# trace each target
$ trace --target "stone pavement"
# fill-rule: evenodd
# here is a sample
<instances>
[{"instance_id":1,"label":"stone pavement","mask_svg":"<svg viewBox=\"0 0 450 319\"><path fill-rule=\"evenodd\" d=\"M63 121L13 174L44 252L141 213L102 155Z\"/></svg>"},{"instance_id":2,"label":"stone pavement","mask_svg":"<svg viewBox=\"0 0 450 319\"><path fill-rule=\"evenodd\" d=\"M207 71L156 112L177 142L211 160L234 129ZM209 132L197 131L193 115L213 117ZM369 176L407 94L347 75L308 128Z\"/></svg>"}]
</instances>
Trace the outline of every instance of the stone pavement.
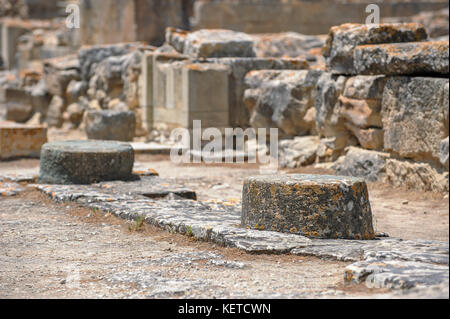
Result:
<instances>
[{"instance_id":1,"label":"stone pavement","mask_svg":"<svg viewBox=\"0 0 450 319\"><path fill-rule=\"evenodd\" d=\"M234 247L253 254L290 254L310 256L352 262L346 269L344 277L347 282L364 282L370 287L401 289L402 295L406 289L432 287L449 283L448 258L449 254L448 243L444 242L419 240L409 241L391 238L368 241L311 239L298 235L245 229L240 227L241 215L241 206L240 202L218 201L201 201L187 200L181 194L191 193L181 185L177 185L171 180L158 177L141 177L141 181L127 182L109 182L86 186L73 185L67 186L31 185L59 202L75 202L94 211L104 211L128 220L144 219L148 223L174 233L180 233L200 240L212 242L228 247ZM448 290L441 290L441 297L448 298Z\"/></svg>"}]
</instances>

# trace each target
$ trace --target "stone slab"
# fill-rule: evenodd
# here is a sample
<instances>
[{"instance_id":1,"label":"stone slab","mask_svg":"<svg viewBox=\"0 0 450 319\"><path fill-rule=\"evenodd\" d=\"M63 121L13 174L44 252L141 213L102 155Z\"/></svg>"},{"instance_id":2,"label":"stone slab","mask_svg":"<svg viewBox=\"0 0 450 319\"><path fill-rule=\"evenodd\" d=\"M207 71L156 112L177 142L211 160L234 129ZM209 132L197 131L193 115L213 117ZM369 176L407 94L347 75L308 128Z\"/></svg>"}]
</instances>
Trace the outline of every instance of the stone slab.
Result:
<instances>
[{"instance_id":1,"label":"stone slab","mask_svg":"<svg viewBox=\"0 0 450 319\"><path fill-rule=\"evenodd\" d=\"M157 200L146 198L138 189L146 190L150 186L156 192L173 190L183 186L172 179L164 179L157 177L142 177L140 181L127 182L110 182L91 185L31 185L57 201L63 202L72 201L91 209L112 214L131 221L144 216L145 222L174 233L181 233L197 239L216 243L228 247L234 247L249 253L269 253L273 254L288 253L305 256L313 256L325 259L331 259L358 263L353 267L357 270L369 264L373 263L374 258L397 266L383 268L383 277L394 278L399 271L398 267L404 267L405 263L414 264L414 271L403 272L401 280L408 283L397 296L401 297L410 291L417 295L435 286L435 280L430 280L430 270L437 274L436 278L448 283L448 271L449 249L447 242L427 241L423 240L407 241L392 238L366 241L354 240L309 239L303 236L267 231L248 230L239 226L241 213L240 203L220 202L215 201L199 202L191 200L175 200L164 198ZM382 286L398 288L402 285L391 285L392 280L377 280ZM348 273L342 275L347 279Z\"/></svg>"},{"instance_id":2,"label":"stone slab","mask_svg":"<svg viewBox=\"0 0 450 319\"><path fill-rule=\"evenodd\" d=\"M23 125L12 123L0 123L0 160L22 157L27 157L38 158L40 155L41 148L47 141L47 128L44 126L37 126Z\"/></svg>"},{"instance_id":3,"label":"stone slab","mask_svg":"<svg viewBox=\"0 0 450 319\"><path fill-rule=\"evenodd\" d=\"M352 239L360 239L369 240L375 238L372 222L372 214L366 182L362 179L347 177L319 175L302 175L263 176L249 178L244 182L243 195L242 226L255 229L276 231L297 234L313 238Z\"/></svg>"},{"instance_id":4,"label":"stone slab","mask_svg":"<svg viewBox=\"0 0 450 319\"><path fill-rule=\"evenodd\" d=\"M102 181L115 180L131 179L134 160L134 153L131 145L125 143L102 141L92 141L71 141L47 143L42 147L41 156L39 182L51 184L89 184Z\"/></svg>"},{"instance_id":5,"label":"stone slab","mask_svg":"<svg viewBox=\"0 0 450 319\"><path fill-rule=\"evenodd\" d=\"M415 23L393 24L371 24L367 25L359 24L348 24L332 27L330 30L327 42L324 48L324 55L326 58L328 66L332 73L337 74L358 74L354 67L354 51L357 46L369 44L374 45L389 43L412 42L423 41L427 40L427 34L425 28L420 24Z\"/></svg>"},{"instance_id":6,"label":"stone slab","mask_svg":"<svg viewBox=\"0 0 450 319\"><path fill-rule=\"evenodd\" d=\"M383 94L381 115L384 129L384 145L385 151L395 154L403 158L412 159L416 161L429 161L440 165L439 157L441 141L449 135L445 128L448 121L445 115L445 111L448 107L448 102L445 98L449 80L445 78L425 77L415 77L400 76L388 78Z\"/></svg>"},{"instance_id":7,"label":"stone slab","mask_svg":"<svg viewBox=\"0 0 450 319\"><path fill-rule=\"evenodd\" d=\"M87 138L94 140L104 140L121 141L125 142L132 141L135 135L136 127L136 115L132 111L126 111L100 110L102 111L88 111L85 117L85 127Z\"/></svg>"},{"instance_id":8,"label":"stone slab","mask_svg":"<svg viewBox=\"0 0 450 319\"><path fill-rule=\"evenodd\" d=\"M402 43L388 44L366 45L356 47L354 53L354 68L357 74L366 75L432 75L444 75L449 73L449 41Z\"/></svg>"}]
</instances>

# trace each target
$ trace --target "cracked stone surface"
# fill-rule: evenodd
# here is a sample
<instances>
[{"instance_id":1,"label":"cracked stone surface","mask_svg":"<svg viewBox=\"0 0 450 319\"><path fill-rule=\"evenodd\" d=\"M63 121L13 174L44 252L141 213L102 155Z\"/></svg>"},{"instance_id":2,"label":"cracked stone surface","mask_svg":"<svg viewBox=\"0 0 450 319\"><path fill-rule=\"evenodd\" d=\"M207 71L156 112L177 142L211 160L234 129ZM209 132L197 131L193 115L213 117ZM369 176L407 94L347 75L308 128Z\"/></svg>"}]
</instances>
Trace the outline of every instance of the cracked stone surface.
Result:
<instances>
[{"instance_id":1,"label":"cracked stone surface","mask_svg":"<svg viewBox=\"0 0 450 319\"><path fill-rule=\"evenodd\" d=\"M155 194L159 192L166 194L183 187L170 180L157 177L142 177L140 181L130 182L111 182L85 186L65 185L67 186L33 185L37 189L47 194L53 199L60 202L73 201L94 211L108 212L121 218L135 220L139 217L144 218L146 223L154 225L173 233L179 233L202 240L216 243L222 246L238 248L248 253L289 253L294 255L309 256L354 263L346 267L343 277L349 282L365 282L368 287L404 289L431 287L448 283L448 242L419 240L383 239L369 241L353 240L309 239L299 235L245 229L240 227L241 206L239 202L223 201L204 201L163 199L159 200L151 199L144 196L142 189L150 189ZM130 283L136 274L126 272L109 279L115 282ZM158 287L168 282L164 277L150 284L159 295ZM213 261L214 265L222 267L236 267L220 261ZM178 285L175 281L171 286L176 293ZM444 290L440 295L446 299L449 293ZM189 282L184 286L195 287L195 282ZM399 294L398 298L403 298L404 294Z\"/></svg>"}]
</instances>

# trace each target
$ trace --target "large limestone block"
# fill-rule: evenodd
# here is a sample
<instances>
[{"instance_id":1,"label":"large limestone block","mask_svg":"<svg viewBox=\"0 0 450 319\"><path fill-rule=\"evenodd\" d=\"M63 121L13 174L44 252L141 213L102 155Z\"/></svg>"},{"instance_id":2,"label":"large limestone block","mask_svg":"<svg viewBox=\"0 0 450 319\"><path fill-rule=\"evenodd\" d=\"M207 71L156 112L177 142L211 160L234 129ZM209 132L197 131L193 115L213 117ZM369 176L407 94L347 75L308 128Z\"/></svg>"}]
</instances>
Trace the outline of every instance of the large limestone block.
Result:
<instances>
[{"instance_id":1,"label":"large limestone block","mask_svg":"<svg viewBox=\"0 0 450 319\"><path fill-rule=\"evenodd\" d=\"M429 160L439 163L440 144L442 139L448 136L446 129L446 119L444 115L448 105L444 105L445 101L445 92L450 80L439 78L417 77L393 77L388 80L384 92L382 106L382 117L384 132L384 146L386 151L396 154L404 158L408 158L416 160Z\"/></svg>"},{"instance_id":2,"label":"large limestone block","mask_svg":"<svg viewBox=\"0 0 450 319\"><path fill-rule=\"evenodd\" d=\"M85 121L85 128L88 138L94 140L104 140L121 141L125 142L132 141L135 135L136 125L136 117L134 113L130 111L123 111L103 110L101 111L90 111L86 114Z\"/></svg>"},{"instance_id":3,"label":"large limestone block","mask_svg":"<svg viewBox=\"0 0 450 319\"><path fill-rule=\"evenodd\" d=\"M440 41L438 42L397 43L394 44L368 45L359 46L355 48L354 59L354 67L357 74L376 75L382 74L389 75L438 74L449 74L449 41Z\"/></svg>"},{"instance_id":4,"label":"large limestone block","mask_svg":"<svg viewBox=\"0 0 450 319\"><path fill-rule=\"evenodd\" d=\"M386 160L391 156L387 153L377 152L354 147L349 147L346 151L346 155L342 156L334 165L334 169L336 170L336 174L363 178L368 181L376 181L383 180L386 170Z\"/></svg>"},{"instance_id":5,"label":"large limestone block","mask_svg":"<svg viewBox=\"0 0 450 319\"><path fill-rule=\"evenodd\" d=\"M256 57L253 47L253 39L250 35L240 32L228 30L222 30L218 29L214 30L205 30L207 29L189 33L185 37L185 41L183 47L183 53L191 57L196 58L232 57Z\"/></svg>"},{"instance_id":6,"label":"large limestone block","mask_svg":"<svg viewBox=\"0 0 450 319\"><path fill-rule=\"evenodd\" d=\"M395 186L402 187L406 187L412 189L425 191L444 192L449 192L449 175L448 171L444 171L433 166L428 163L415 162L407 160L388 159L386 163L386 173L387 181Z\"/></svg>"},{"instance_id":7,"label":"large limestone block","mask_svg":"<svg viewBox=\"0 0 450 319\"><path fill-rule=\"evenodd\" d=\"M126 143L106 141L66 141L62 142L55 142L46 144L42 147L40 168L39 183L46 184L90 184L103 181L122 180L129 180L132 176L132 170L134 163L134 152L132 146Z\"/></svg>"},{"instance_id":8,"label":"large limestone block","mask_svg":"<svg viewBox=\"0 0 450 319\"><path fill-rule=\"evenodd\" d=\"M15 123L0 122L0 160L22 157L34 157L38 158L40 154L41 148L47 141L47 128L43 126L36 126L15 124Z\"/></svg>"},{"instance_id":9,"label":"large limestone block","mask_svg":"<svg viewBox=\"0 0 450 319\"><path fill-rule=\"evenodd\" d=\"M297 137L292 140L284 140L280 141L279 148L280 162L280 166L284 168L296 168L313 164L316 159L317 153L320 143L319 137L315 136L305 136L301 137Z\"/></svg>"},{"instance_id":10,"label":"large limestone block","mask_svg":"<svg viewBox=\"0 0 450 319\"><path fill-rule=\"evenodd\" d=\"M245 90L248 88L245 82L245 77L250 71L263 70L304 70L309 69L309 65L307 61L303 59L295 59L285 58L281 59L265 58L212 58L207 60L208 63L216 63L225 65L231 67L231 72L229 82L230 124L234 127L245 127L249 126L250 116L248 110L245 106L244 99Z\"/></svg>"},{"instance_id":11,"label":"large limestone block","mask_svg":"<svg viewBox=\"0 0 450 319\"><path fill-rule=\"evenodd\" d=\"M242 216L242 226L255 229L293 233L313 238L374 239L375 237L372 222L372 215L366 183L361 179L348 177L309 175L277 175L273 176L263 176L250 178L245 181L243 191Z\"/></svg>"},{"instance_id":12,"label":"large limestone block","mask_svg":"<svg viewBox=\"0 0 450 319\"><path fill-rule=\"evenodd\" d=\"M383 92L387 79L386 77L381 75L373 76L360 75L349 78L346 83L343 96L347 98L361 100L382 100Z\"/></svg>"},{"instance_id":13,"label":"large limestone block","mask_svg":"<svg viewBox=\"0 0 450 319\"><path fill-rule=\"evenodd\" d=\"M44 73L43 75L47 91L53 95L64 96L66 92L68 84L73 80L80 80L80 65L78 60L76 56L68 56L46 60L44 63Z\"/></svg>"},{"instance_id":14,"label":"large limestone block","mask_svg":"<svg viewBox=\"0 0 450 319\"><path fill-rule=\"evenodd\" d=\"M269 129L275 127L279 128L283 136L294 136L310 134L313 124L305 118L309 110L314 107L313 90L322 71L290 70L264 70L249 72L246 77L246 83L249 88L245 93L244 97L244 101L250 114L250 124L255 128L264 128Z\"/></svg>"},{"instance_id":15,"label":"large limestone block","mask_svg":"<svg viewBox=\"0 0 450 319\"><path fill-rule=\"evenodd\" d=\"M183 67L182 73L183 85L182 89L183 95L182 99L183 109L187 116L188 122L187 127L192 129L194 120L202 120L202 127L225 127L229 126L229 77L230 71L229 67L223 65L207 64L188 64Z\"/></svg>"},{"instance_id":16,"label":"large limestone block","mask_svg":"<svg viewBox=\"0 0 450 319\"><path fill-rule=\"evenodd\" d=\"M350 123L360 128L382 127L381 112L381 100L360 100L347 98L343 96L339 96L340 108L340 115L346 119Z\"/></svg>"},{"instance_id":17,"label":"large limestone block","mask_svg":"<svg viewBox=\"0 0 450 319\"><path fill-rule=\"evenodd\" d=\"M24 89L15 87L0 87L0 120L18 122L23 123L30 119L32 115L33 108L32 104L32 100L30 92Z\"/></svg>"},{"instance_id":18,"label":"large limestone block","mask_svg":"<svg viewBox=\"0 0 450 319\"><path fill-rule=\"evenodd\" d=\"M178 54L164 53L159 54L154 54L153 57L152 67L153 69L153 74L148 74L154 78L152 82L153 86L153 107L156 108L160 107L164 108L167 106L167 102L170 90L168 87L169 78L174 74L170 74L171 64L178 61L183 61L187 60L187 56Z\"/></svg>"},{"instance_id":19,"label":"large limestone block","mask_svg":"<svg viewBox=\"0 0 450 319\"><path fill-rule=\"evenodd\" d=\"M345 24L331 28L324 50L324 56L326 57L328 65L332 73L339 74L357 74L354 65L354 50L358 45L375 44L409 42L423 41L427 39L427 33L422 25L413 23L407 24L371 24L367 25L357 24Z\"/></svg>"}]
</instances>

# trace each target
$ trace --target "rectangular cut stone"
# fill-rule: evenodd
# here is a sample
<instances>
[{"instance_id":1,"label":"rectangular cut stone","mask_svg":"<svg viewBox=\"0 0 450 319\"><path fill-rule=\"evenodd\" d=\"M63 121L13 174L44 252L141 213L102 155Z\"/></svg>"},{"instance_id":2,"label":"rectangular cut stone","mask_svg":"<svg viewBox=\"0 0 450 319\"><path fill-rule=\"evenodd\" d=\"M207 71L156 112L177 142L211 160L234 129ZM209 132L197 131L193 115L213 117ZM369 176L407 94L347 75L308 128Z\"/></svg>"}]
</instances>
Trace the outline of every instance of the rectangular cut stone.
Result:
<instances>
[{"instance_id":1,"label":"rectangular cut stone","mask_svg":"<svg viewBox=\"0 0 450 319\"><path fill-rule=\"evenodd\" d=\"M229 85L229 75L230 71L228 67L222 65L206 64L188 64L183 69L183 76L182 97L183 108L188 116L188 128L192 128L192 120L201 120L203 127L207 126L216 127L225 127L229 125L229 103L228 99Z\"/></svg>"},{"instance_id":2,"label":"rectangular cut stone","mask_svg":"<svg viewBox=\"0 0 450 319\"><path fill-rule=\"evenodd\" d=\"M324 54L331 72L335 74L358 74L354 67L354 49L360 45L409 42L423 41L427 39L427 34L424 27L419 24L412 23L406 24L371 24L367 25L357 24L345 24L331 28L324 50Z\"/></svg>"},{"instance_id":3,"label":"rectangular cut stone","mask_svg":"<svg viewBox=\"0 0 450 319\"><path fill-rule=\"evenodd\" d=\"M296 234L314 238L345 239L360 239L369 240L375 238L372 221L372 215L368 192L366 183L362 179L347 177L311 175L278 175L276 176L264 176L248 178L244 183L242 209L242 226L262 230L284 232Z\"/></svg>"},{"instance_id":4,"label":"rectangular cut stone","mask_svg":"<svg viewBox=\"0 0 450 319\"><path fill-rule=\"evenodd\" d=\"M304 70L309 68L309 65L307 61L303 59L288 59L258 58L214 58L212 59L207 59L207 62L220 64L228 66L231 68L229 83L229 90L230 116L229 123L234 127L245 127L249 126L250 116L248 111L244 103L244 95L247 88L245 81L245 77L248 72L256 70Z\"/></svg>"},{"instance_id":5,"label":"rectangular cut stone","mask_svg":"<svg viewBox=\"0 0 450 319\"><path fill-rule=\"evenodd\" d=\"M46 60L44 63L44 72L43 76L47 90L51 95L64 96L66 92L66 89L71 80L79 80L80 74L80 66L79 61L75 55L71 55L63 57Z\"/></svg>"},{"instance_id":6,"label":"rectangular cut stone","mask_svg":"<svg viewBox=\"0 0 450 319\"><path fill-rule=\"evenodd\" d=\"M167 104L167 81L168 75L167 71L171 64L178 61L182 61L187 60L186 56L178 54L155 54L153 58L153 107L159 107L166 108Z\"/></svg>"},{"instance_id":7,"label":"rectangular cut stone","mask_svg":"<svg viewBox=\"0 0 450 319\"><path fill-rule=\"evenodd\" d=\"M31 126L5 122L3 123L0 122L0 159L2 160L20 157L32 157L38 158L40 155L41 148L47 141L47 128L43 126Z\"/></svg>"},{"instance_id":8,"label":"rectangular cut stone","mask_svg":"<svg viewBox=\"0 0 450 319\"><path fill-rule=\"evenodd\" d=\"M441 78L421 77L393 77L388 79L383 95L382 106L382 118L384 130L384 146L386 151L393 153L401 157L422 161L431 161L437 164L439 163L440 146L441 140L448 136L448 132L446 132L446 124L445 111L449 105L445 105L445 94L448 87L449 80Z\"/></svg>"},{"instance_id":9,"label":"rectangular cut stone","mask_svg":"<svg viewBox=\"0 0 450 319\"><path fill-rule=\"evenodd\" d=\"M14 19L7 19L0 24L1 37L0 35L1 42L0 46L1 50L1 57L3 61L4 67L7 69L11 69L15 67L15 58L20 36L31 30L30 26Z\"/></svg>"},{"instance_id":10,"label":"rectangular cut stone","mask_svg":"<svg viewBox=\"0 0 450 319\"><path fill-rule=\"evenodd\" d=\"M149 132L151 132L153 125L153 66L154 52L145 52L142 56L140 82L140 105L142 109L142 116L143 128Z\"/></svg>"},{"instance_id":11,"label":"rectangular cut stone","mask_svg":"<svg viewBox=\"0 0 450 319\"><path fill-rule=\"evenodd\" d=\"M345 85L344 94L343 94L346 98L362 100L369 99L381 100L382 99L384 87L386 83L387 79L386 77L381 75L376 76L358 75L360 76L355 76L348 79Z\"/></svg>"},{"instance_id":12,"label":"rectangular cut stone","mask_svg":"<svg viewBox=\"0 0 450 319\"><path fill-rule=\"evenodd\" d=\"M314 107L314 102L313 91L318 79L323 71L315 70L263 70L259 71L252 71L248 73L245 79L248 88L245 93L244 102L250 114L250 125L255 128L269 128L278 127L284 136L290 136L305 135L310 132L313 121L305 120L308 110Z\"/></svg>"},{"instance_id":13,"label":"rectangular cut stone","mask_svg":"<svg viewBox=\"0 0 450 319\"><path fill-rule=\"evenodd\" d=\"M381 74L390 75L436 74L440 75L449 73L449 41L432 42L400 43L376 45L365 45L356 47L354 54L354 66L356 73L366 75L377 75Z\"/></svg>"},{"instance_id":14,"label":"rectangular cut stone","mask_svg":"<svg viewBox=\"0 0 450 319\"><path fill-rule=\"evenodd\" d=\"M186 35L183 47L183 53L191 57L196 58L230 57L256 57L253 47L253 38L249 35L241 32L237 32L229 30L209 30L205 29L190 33Z\"/></svg>"}]
</instances>

